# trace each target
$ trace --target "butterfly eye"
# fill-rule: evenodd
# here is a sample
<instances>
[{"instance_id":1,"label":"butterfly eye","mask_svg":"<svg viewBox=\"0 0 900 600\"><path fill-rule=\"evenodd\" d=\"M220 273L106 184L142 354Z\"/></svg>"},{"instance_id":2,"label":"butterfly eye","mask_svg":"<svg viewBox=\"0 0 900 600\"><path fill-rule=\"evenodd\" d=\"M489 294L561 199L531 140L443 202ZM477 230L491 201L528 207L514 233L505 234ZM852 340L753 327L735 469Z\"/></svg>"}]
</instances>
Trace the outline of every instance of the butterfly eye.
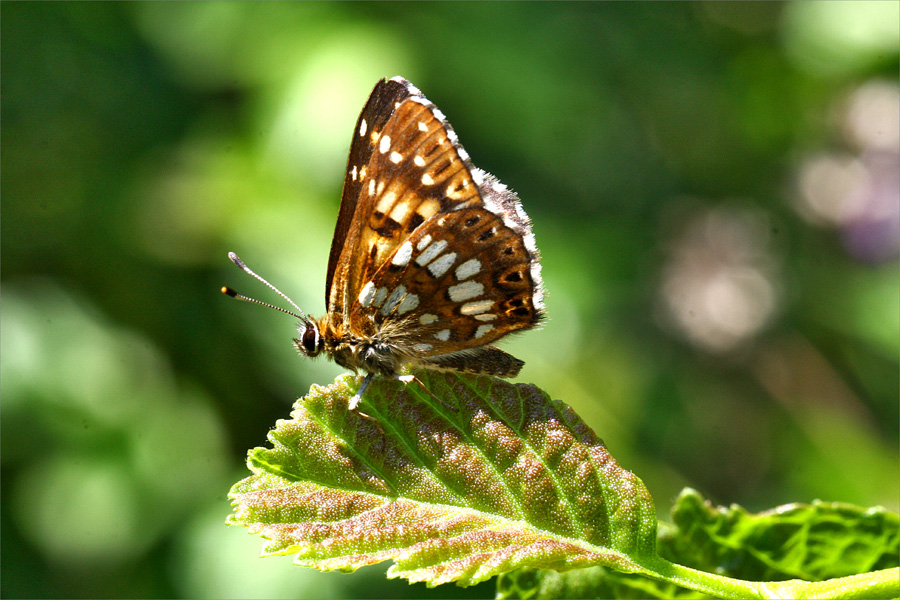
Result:
<instances>
[{"instance_id":1,"label":"butterfly eye","mask_svg":"<svg viewBox=\"0 0 900 600\"><path fill-rule=\"evenodd\" d=\"M298 328L300 333L300 339L295 340L295 344L298 350L306 356L313 357L319 354L324 349L324 340L320 335L316 323L307 323L301 322Z\"/></svg>"}]
</instances>

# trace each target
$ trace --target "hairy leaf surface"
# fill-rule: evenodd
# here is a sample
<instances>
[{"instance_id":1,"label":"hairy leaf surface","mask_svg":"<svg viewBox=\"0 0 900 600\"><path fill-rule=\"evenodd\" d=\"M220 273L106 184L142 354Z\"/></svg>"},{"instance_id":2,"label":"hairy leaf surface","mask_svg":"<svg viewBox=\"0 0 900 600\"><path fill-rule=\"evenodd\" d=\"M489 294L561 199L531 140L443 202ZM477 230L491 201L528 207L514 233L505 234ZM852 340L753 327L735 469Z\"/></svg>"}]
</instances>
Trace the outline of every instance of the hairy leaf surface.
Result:
<instances>
[{"instance_id":1,"label":"hairy leaf surface","mask_svg":"<svg viewBox=\"0 0 900 600\"><path fill-rule=\"evenodd\" d=\"M251 449L247 462L253 473L230 490L235 509L228 523L245 526L267 539L263 555L294 555L294 563L315 568L350 570L389 559L395 561L388 575L435 585L452 581L467 586L522 566L559 570L598 565L639 572L655 556L656 516L650 495L637 477L617 464L599 438L562 402L551 400L535 386L510 384L495 378L416 371L420 384L376 378L359 408L366 416L347 411L348 399L355 389L357 378L342 375L330 387L315 387L295 404L290 420L280 420L268 436L272 447Z\"/></svg>"}]
</instances>

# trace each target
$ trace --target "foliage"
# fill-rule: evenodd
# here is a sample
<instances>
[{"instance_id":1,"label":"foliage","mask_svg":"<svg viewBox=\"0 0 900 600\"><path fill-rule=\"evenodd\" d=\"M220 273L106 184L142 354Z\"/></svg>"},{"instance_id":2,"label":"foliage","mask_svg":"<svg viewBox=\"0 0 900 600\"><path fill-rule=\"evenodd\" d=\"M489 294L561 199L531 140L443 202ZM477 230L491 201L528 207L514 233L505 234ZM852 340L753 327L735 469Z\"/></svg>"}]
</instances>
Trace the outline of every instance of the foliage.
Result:
<instances>
[{"instance_id":1,"label":"foliage","mask_svg":"<svg viewBox=\"0 0 900 600\"><path fill-rule=\"evenodd\" d=\"M326 266L353 125L375 80L399 74L414 82L446 114L474 161L517 191L533 223L548 294L546 327L504 342L503 348L527 363L521 375L564 399L651 491L662 513L686 485L754 512L789 502L822 498L865 506L900 507L900 298L897 131L900 3L884 2L776 2L611 3L179 2L0 2L2 130L0 414L0 588L5 597L190 598L472 598L492 596L495 585L425 587L382 576L387 563L348 575L285 567L278 559L256 560L258 540L220 524L230 510L224 491L244 474L243 456L313 383L331 382L342 370L331 362L299 360L291 345L295 324L284 316L238 305L218 293L222 284L259 297L267 293L242 280L225 255L233 249L311 314L321 316Z\"/></svg>"},{"instance_id":2,"label":"foliage","mask_svg":"<svg viewBox=\"0 0 900 600\"><path fill-rule=\"evenodd\" d=\"M753 515L738 507L716 508L691 489L682 493L673 510L674 525L661 528L657 555L656 515L648 491L637 477L620 467L599 438L562 401L552 401L534 385L511 385L498 379L419 371L413 384L379 379L365 398L364 414L346 410L355 379L345 375L327 388L314 387L268 435L273 448L251 450L247 462L254 474L231 488L235 511L228 523L245 526L267 539L263 556L293 554L295 564L326 570L350 570L390 559L395 561L387 575L434 586L452 581L465 587L500 574L500 597L694 597L694 592L723 597L854 597L894 597L898 592L899 516L882 508L866 509L838 503L784 506ZM550 569L563 574L544 574L535 569Z\"/></svg>"}]
</instances>

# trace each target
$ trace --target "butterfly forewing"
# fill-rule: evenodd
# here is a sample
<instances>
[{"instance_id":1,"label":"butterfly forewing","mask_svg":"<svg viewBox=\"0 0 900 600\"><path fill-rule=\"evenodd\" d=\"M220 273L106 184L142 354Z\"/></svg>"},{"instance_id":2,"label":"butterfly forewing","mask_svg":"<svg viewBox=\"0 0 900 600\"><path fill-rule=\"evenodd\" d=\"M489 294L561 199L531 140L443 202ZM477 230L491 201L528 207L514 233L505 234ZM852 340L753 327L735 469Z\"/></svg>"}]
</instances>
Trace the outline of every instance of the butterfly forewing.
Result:
<instances>
[{"instance_id":1,"label":"butterfly forewing","mask_svg":"<svg viewBox=\"0 0 900 600\"><path fill-rule=\"evenodd\" d=\"M358 238L344 248L349 267L346 296L351 302L407 237L427 220L439 213L471 204L480 204L480 198L467 166L458 153L454 134L435 114L431 105L422 96L411 96L396 106L391 118L381 130L371 133L369 141L374 147L367 164L358 168L362 183L353 227L359 226Z\"/></svg>"},{"instance_id":2,"label":"butterfly forewing","mask_svg":"<svg viewBox=\"0 0 900 600\"><path fill-rule=\"evenodd\" d=\"M395 105L411 95L416 89L404 81L382 79L376 85L359 117L352 137L340 208L332 242L329 258L326 283L326 302L329 312L341 312L345 305L343 296L346 291L347 272L348 262L340 260L345 246L353 246L354 235L358 237L359 229L353 227L355 216L361 197L360 191L364 182L360 172L360 166L367 165L376 147L371 142L373 135L381 131L392 116Z\"/></svg>"}]
</instances>

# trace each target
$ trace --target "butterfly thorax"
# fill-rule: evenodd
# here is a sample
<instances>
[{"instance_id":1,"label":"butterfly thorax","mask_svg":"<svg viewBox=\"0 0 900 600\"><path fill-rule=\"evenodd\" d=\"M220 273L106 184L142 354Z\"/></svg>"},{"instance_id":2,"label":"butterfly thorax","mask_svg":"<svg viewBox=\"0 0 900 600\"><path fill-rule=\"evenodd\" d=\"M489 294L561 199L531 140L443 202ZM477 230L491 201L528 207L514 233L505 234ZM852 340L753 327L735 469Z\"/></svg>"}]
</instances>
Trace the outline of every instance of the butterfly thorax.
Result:
<instances>
[{"instance_id":1,"label":"butterfly thorax","mask_svg":"<svg viewBox=\"0 0 900 600\"><path fill-rule=\"evenodd\" d=\"M297 326L300 337L294 340L295 346L300 353L309 357L315 357L323 352L339 365L355 372L360 370L390 376L398 373L405 360L396 347L390 342L391 335L375 331L354 334L344 324L339 315L331 314L316 321L302 322Z\"/></svg>"}]
</instances>

